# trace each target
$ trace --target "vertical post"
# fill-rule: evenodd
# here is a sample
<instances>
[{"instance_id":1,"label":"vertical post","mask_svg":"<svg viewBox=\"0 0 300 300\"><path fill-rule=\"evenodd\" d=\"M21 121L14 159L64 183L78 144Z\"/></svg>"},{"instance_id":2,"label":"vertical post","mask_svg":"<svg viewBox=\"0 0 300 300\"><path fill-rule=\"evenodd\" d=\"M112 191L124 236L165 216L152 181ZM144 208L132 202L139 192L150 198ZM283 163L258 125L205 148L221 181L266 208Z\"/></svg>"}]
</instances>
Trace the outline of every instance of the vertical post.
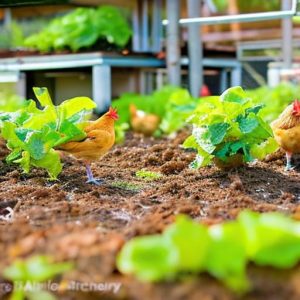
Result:
<instances>
[{"instance_id":1,"label":"vertical post","mask_svg":"<svg viewBox=\"0 0 300 300\"><path fill-rule=\"evenodd\" d=\"M222 93L227 89L228 85L228 72L226 68L222 68L221 70L220 68L220 89L219 93L221 94Z\"/></svg>"},{"instance_id":2,"label":"vertical post","mask_svg":"<svg viewBox=\"0 0 300 300\"><path fill-rule=\"evenodd\" d=\"M180 0L167 0L167 17L169 22L167 26L167 62L168 76L168 80L170 84L180 86L181 82L180 54L179 25Z\"/></svg>"},{"instance_id":3,"label":"vertical post","mask_svg":"<svg viewBox=\"0 0 300 300\"><path fill-rule=\"evenodd\" d=\"M92 67L92 81L93 99L96 103L97 105L96 112L101 113L106 112L111 103L111 67L107 65L96 65Z\"/></svg>"},{"instance_id":4,"label":"vertical post","mask_svg":"<svg viewBox=\"0 0 300 300\"><path fill-rule=\"evenodd\" d=\"M142 25L141 23L142 29L142 50L146 52L149 51L149 11L149 5L148 0L143 0L142 3Z\"/></svg>"},{"instance_id":5,"label":"vertical post","mask_svg":"<svg viewBox=\"0 0 300 300\"><path fill-rule=\"evenodd\" d=\"M201 88L203 84L203 73L202 60L203 56L202 51L202 45L200 31L201 27L197 24L188 24L188 35L189 69L189 86L190 92L193 97L198 97L200 93ZM201 1L197 0L188 0L187 5L188 3L188 17L195 18L200 16L201 5Z\"/></svg>"},{"instance_id":6,"label":"vertical post","mask_svg":"<svg viewBox=\"0 0 300 300\"><path fill-rule=\"evenodd\" d=\"M4 25L6 28L10 28L12 21L12 16L11 9L9 8L5 8L4 11Z\"/></svg>"},{"instance_id":7,"label":"vertical post","mask_svg":"<svg viewBox=\"0 0 300 300\"><path fill-rule=\"evenodd\" d=\"M153 52L157 52L161 51L162 28L162 19L161 15L162 5L162 0L154 0L152 6L152 28L151 37L152 43L151 47Z\"/></svg>"},{"instance_id":8,"label":"vertical post","mask_svg":"<svg viewBox=\"0 0 300 300\"><path fill-rule=\"evenodd\" d=\"M17 94L23 98L26 99L26 74L24 72L20 72L18 75L18 77L19 77L17 82L16 85Z\"/></svg>"},{"instance_id":9,"label":"vertical post","mask_svg":"<svg viewBox=\"0 0 300 300\"><path fill-rule=\"evenodd\" d=\"M141 50L141 36L139 23L140 21L140 9L138 0L136 0L135 3L134 8L132 21L133 33L132 42L133 46L133 50L136 52L140 52Z\"/></svg>"},{"instance_id":10,"label":"vertical post","mask_svg":"<svg viewBox=\"0 0 300 300\"><path fill-rule=\"evenodd\" d=\"M241 85L242 68L241 64L240 64L236 66L231 70L231 77L230 82L231 86L237 86Z\"/></svg>"},{"instance_id":11,"label":"vertical post","mask_svg":"<svg viewBox=\"0 0 300 300\"><path fill-rule=\"evenodd\" d=\"M281 20L282 28L282 46L283 66L285 68L291 68L292 64L292 55L293 45L292 47L293 32L292 19L290 18L285 18ZM284 10L290 10L292 5L291 0L281 0L281 9Z\"/></svg>"}]
</instances>

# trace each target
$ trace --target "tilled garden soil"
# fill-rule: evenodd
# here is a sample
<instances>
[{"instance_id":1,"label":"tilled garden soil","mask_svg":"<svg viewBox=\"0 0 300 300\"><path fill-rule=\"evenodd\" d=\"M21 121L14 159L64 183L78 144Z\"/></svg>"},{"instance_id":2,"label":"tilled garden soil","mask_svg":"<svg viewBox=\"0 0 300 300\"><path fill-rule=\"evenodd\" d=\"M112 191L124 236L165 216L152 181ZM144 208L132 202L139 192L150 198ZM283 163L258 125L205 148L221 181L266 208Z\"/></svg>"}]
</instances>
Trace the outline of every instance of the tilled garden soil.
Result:
<instances>
[{"instance_id":1,"label":"tilled garden soil","mask_svg":"<svg viewBox=\"0 0 300 300\"><path fill-rule=\"evenodd\" d=\"M296 169L288 173L284 171L284 163L283 154L279 152L265 161L229 171L222 171L214 167L209 167L198 170L191 170L187 167L196 155L179 147L187 135L183 132L173 139L155 139L129 134L125 144L116 146L103 159L92 166L95 175L105 180L101 186L87 185L84 167L74 158L64 157L64 168L57 182L47 181L47 174L40 170L33 170L31 174L25 175L13 165L7 165L2 160L0 174L0 217L8 214L7 206L14 210L12 221L0 220L0 270L19 257L23 258L36 254L48 254L56 260L70 260L76 262L76 269L63 277L64 281L96 282L121 282L121 288L118 293L100 292L90 293L74 291L63 292L57 295L59 299L172 299L280 299L300 299L300 267L287 271L276 271L269 268L257 268L249 265L248 271L253 287L252 291L246 295L239 297L233 294L207 275L203 275L174 283L148 284L138 282L134 278L120 275L115 268L115 258L125 241L135 236L161 232L179 213L188 214L197 221L212 224L235 218L240 211L246 208L261 212L272 211L281 211L300 220L300 171ZM145 169L160 172L164 175L161 179L151 182L135 177L135 171ZM0 154L3 159L6 153L5 145L0 145Z\"/></svg>"}]
</instances>

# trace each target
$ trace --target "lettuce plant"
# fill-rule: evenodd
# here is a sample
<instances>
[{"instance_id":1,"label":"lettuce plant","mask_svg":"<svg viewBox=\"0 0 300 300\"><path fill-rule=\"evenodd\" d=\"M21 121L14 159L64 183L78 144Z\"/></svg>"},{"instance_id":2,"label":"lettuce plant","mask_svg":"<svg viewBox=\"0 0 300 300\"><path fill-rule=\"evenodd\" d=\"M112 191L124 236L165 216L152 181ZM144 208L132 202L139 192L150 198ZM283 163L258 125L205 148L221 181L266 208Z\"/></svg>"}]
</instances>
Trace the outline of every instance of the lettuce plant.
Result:
<instances>
[{"instance_id":1,"label":"lettuce plant","mask_svg":"<svg viewBox=\"0 0 300 300\"><path fill-rule=\"evenodd\" d=\"M33 256L26 260L17 260L15 261L3 271L3 276L7 279L11 280L15 285L10 299L14 300L18 300L29 299L29 300L40 299L55 300L56 298L53 294L47 291L40 288L38 284L46 281L51 280L57 276L66 272L72 269L73 267L72 263L67 262L61 263L54 263L49 256ZM30 291L30 286L32 286L34 290Z\"/></svg>"},{"instance_id":2,"label":"lettuce plant","mask_svg":"<svg viewBox=\"0 0 300 300\"><path fill-rule=\"evenodd\" d=\"M41 108L38 108L33 100L27 101L26 105L20 109L14 112L4 112L0 113L0 122L1 136L6 140L8 149L12 151L7 157L5 161L19 164L25 173L29 173L31 166L45 168L50 175L50 179L55 179L62 169L59 155L54 148L59 145L69 141L79 140L85 137L84 127L92 109L96 106L92 100L86 97L77 97L65 101L58 106L54 105L46 88L34 88L34 92Z\"/></svg>"},{"instance_id":3,"label":"lettuce plant","mask_svg":"<svg viewBox=\"0 0 300 300\"><path fill-rule=\"evenodd\" d=\"M124 47L128 42L132 33L131 29L126 19L118 8L106 5L95 9L93 8L77 8L64 16L58 17L51 21L49 25L39 33L29 36L25 41L25 46L31 47L43 51L70 49L73 51L77 51L82 48L92 46L100 39L104 40L109 44L113 44L119 47Z\"/></svg>"},{"instance_id":4,"label":"lettuce plant","mask_svg":"<svg viewBox=\"0 0 300 300\"><path fill-rule=\"evenodd\" d=\"M245 292L251 288L246 272L248 263L253 263L260 266L269 266L282 269L293 268L300 260L300 222L295 221L288 217L276 212L259 214L251 211L243 211L236 220L207 227L191 220L184 216L178 216L175 222L168 227L161 235L153 235L134 238L127 242L120 252L117 258L117 267L122 273L135 275L140 280L153 282L178 279L184 274L197 274L205 271L236 292Z\"/></svg>"},{"instance_id":5,"label":"lettuce plant","mask_svg":"<svg viewBox=\"0 0 300 300\"><path fill-rule=\"evenodd\" d=\"M265 121L270 122L276 119L283 110L290 104L293 99L297 99L299 97L300 89L298 85L287 82L282 82L275 87L262 86L256 89L250 90L245 90L248 97L252 98L254 103L261 103L265 106L260 110L259 114Z\"/></svg>"},{"instance_id":6,"label":"lettuce plant","mask_svg":"<svg viewBox=\"0 0 300 300\"><path fill-rule=\"evenodd\" d=\"M191 97L191 96L187 90L182 88L171 86L165 86L150 95L142 95L129 93L123 94L120 98L115 100L115 105L120 114L120 118L116 124L130 124L130 119L129 108L130 104L134 104L138 109L150 114L154 114L160 117L161 121L158 131L154 133L156 137L162 134L171 134L183 128L186 124L185 120L196 107L198 100Z\"/></svg>"},{"instance_id":7,"label":"lettuce plant","mask_svg":"<svg viewBox=\"0 0 300 300\"><path fill-rule=\"evenodd\" d=\"M183 145L186 148L193 148L197 150L197 155L195 160L190 167L197 168L210 164L213 158L217 158L226 164L230 159L240 155L244 162L249 162L256 158L263 159L267 154L275 151L278 147L273 137L272 131L270 127L258 114L263 105L254 105L252 101L246 94L240 86L227 89L221 96L215 96L203 99L188 119L189 123L193 124L193 128L192 135L187 138Z\"/></svg>"}]
</instances>

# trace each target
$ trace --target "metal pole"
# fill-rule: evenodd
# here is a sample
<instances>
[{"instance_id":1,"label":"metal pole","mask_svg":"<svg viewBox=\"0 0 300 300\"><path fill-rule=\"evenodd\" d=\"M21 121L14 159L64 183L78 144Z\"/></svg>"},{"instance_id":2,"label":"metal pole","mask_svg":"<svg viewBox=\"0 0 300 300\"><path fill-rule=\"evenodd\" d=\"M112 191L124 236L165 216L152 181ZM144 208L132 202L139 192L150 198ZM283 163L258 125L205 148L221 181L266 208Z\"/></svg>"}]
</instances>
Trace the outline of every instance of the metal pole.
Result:
<instances>
[{"instance_id":1,"label":"metal pole","mask_svg":"<svg viewBox=\"0 0 300 300\"><path fill-rule=\"evenodd\" d=\"M162 30L162 26L161 22L162 16L161 17L162 4L162 0L154 0L152 6L152 12L153 16L152 19L152 29L151 36L152 42L151 49L152 47L152 52L157 52L161 51Z\"/></svg>"},{"instance_id":2,"label":"metal pole","mask_svg":"<svg viewBox=\"0 0 300 300\"><path fill-rule=\"evenodd\" d=\"M200 90L203 84L203 72L202 61L203 55L202 50L201 31L201 27L197 24L189 24L188 29L188 44L189 66L189 86L190 92L193 97L199 97ZM201 1L197 0L188 0L187 4L188 6L188 16L191 18L195 18L200 16Z\"/></svg>"},{"instance_id":3,"label":"metal pole","mask_svg":"<svg viewBox=\"0 0 300 300\"><path fill-rule=\"evenodd\" d=\"M292 19L290 18L288 19L284 19L281 21L282 31L282 47L283 67L286 68L290 68L292 64L292 59L293 45L292 41L293 37L293 33L292 35L293 30ZM290 0L282 0L281 3L281 8L282 10L286 10L290 8L292 4Z\"/></svg>"},{"instance_id":4,"label":"metal pole","mask_svg":"<svg viewBox=\"0 0 300 300\"><path fill-rule=\"evenodd\" d=\"M111 103L111 67L108 65L94 65L92 68L92 80L93 100L96 102L97 106L96 111L97 113L101 113L106 112Z\"/></svg>"},{"instance_id":5,"label":"metal pole","mask_svg":"<svg viewBox=\"0 0 300 300\"><path fill-rule=\"evenodd\" d=\"M296 8L297 0L293 0L292 5L288 2L289 6L289 10L283 11L277 11L258 13L241 14L235 15L214 16L212 17L190 18L184 18L179 20L180 25L185 25L193 23L200 24L204 25L204 24L208 25L213 24L225 24L237 22L253 22L269 20L278 19L290 18L297 14ZM168 25L168 20L163 20L163 25ZM286 0L282 0L283 2Z\"/></svg>"},{"instance_id":6,"label":"metal pole","mask_svg":"<svg viewBox=\"0 0 300 300\"><path fill-rule=\"evenodd\" d=\"M180 86L181 82L180 65L180 51L179 28L179 22L180 0L167 0L167 15L169 24L167 27L167 62L168 76L168 80L170 84Z\"/></svg>"},{"instance_id":7,"label":"metal pole","mask_svg":"<svg viewBox=\"0 0 300 300\"><path fill-rule=\"evenodd\" d=\"M5 8L4 11L4 25L6 28L10 28L12 21L12 16L11 9L9 8Z\"/></svg>"},{"instance_id":8,"label":"metal pole","mask_svg":"<svg viewBox=\"0 0 300 300\"><path fill-rule=\"evenodd\" d=\"M149 50L149 43L148 45L149 39L149 20L148 16L149 6L148 0L143 0L142 3L142 50L146 52Z\"/></svg>"}]
</instances>

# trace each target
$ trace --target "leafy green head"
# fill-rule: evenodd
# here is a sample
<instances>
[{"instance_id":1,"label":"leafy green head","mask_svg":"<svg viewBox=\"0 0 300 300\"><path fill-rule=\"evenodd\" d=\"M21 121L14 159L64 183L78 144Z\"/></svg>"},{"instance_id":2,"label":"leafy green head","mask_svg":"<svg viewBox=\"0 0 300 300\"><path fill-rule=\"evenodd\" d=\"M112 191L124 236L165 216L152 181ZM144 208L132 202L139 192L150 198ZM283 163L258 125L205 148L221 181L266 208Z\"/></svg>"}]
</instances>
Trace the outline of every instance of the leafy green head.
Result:
<instances>
[{"instance_id":1,"label":"leafy green head","mask_svg":"<svg viewBox=\"0 0 300 300\"><path fill-rule=\"evenodd\" d=\"M238 86L227 89L221 96L208 97L201 102L187 120L193 125L193 134L186 139L183 146L186 148L193 148L197 150L197 156L191 166L196 168L208 165L214 157L226 163L231 158L238 154L243 156L243 162L249 162L255 159L263 159L266 155L275 151L278 147L273 137L272 128L260 117L258 113L263 106L254 104L251 98L249 98L241 87Z\"/></svg>"},{"instance_id":2,"label":"leafy green head","mask_svg":"<svg viewBox=\"0 0 300 300\"><path fill-rule=\"evenodd\" d=\"M261 214L247 210L240 213L236 220L224 222L207 227L184 216L178 216L175 222L166 228L162 234L151 235L133 238L124 245L117 258L117 267L122 273L135 275L139 279L145 281L159 281L182 278L185 273L189 275L206 272L223 283L237 293L242 293L250 289L251 285L247 277L247 265L251 262L259 266L271 266L275 268L291 268L298 264L300 259L300 223L278 212L263 213Z\"/></svg>"},{"instance_id":3,"label":"leafy green head","mask_svg":"<svg viewBox=\"0 0 300 300\"><path fill-rule=\"evenodd\" d=\"M86 97L77 97L64 101L58 106L54 105L48 92L47 88L32 88L41 107L40 109L33 100L28 101L23 107L13 112L0 112L0 122L1 136L7 141L7 147L12 151L7 157L5 161L19 164L25 173L29 173L31 166L45 168L52 179L56 179L62 168L59 154L55 151L55 147L69 141L79 140L85 137L84 127L92 109L96 106L92 100Z\"/></svg>"}]
</instances>

